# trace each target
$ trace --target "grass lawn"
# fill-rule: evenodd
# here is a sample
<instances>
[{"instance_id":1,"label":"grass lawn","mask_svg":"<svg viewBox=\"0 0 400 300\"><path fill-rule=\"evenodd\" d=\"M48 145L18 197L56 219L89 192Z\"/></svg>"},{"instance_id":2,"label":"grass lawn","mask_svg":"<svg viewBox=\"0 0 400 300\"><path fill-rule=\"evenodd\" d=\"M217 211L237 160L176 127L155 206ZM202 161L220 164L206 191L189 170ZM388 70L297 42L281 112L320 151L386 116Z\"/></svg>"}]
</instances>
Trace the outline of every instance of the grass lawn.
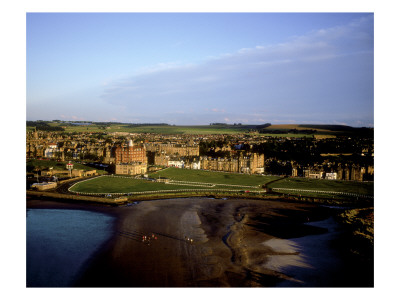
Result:
<instances>
[{"instance_id":1,"label":"grass lawn","mask_svg":"<svg viewBox=\"0 0 400 300\"><path fill-rule=\"evenodd\" d=\"M112 176L102 176L104 177L99 177L86 181L80 182L74 185L70 190L74 192L89 193L129 193L134 192L157 191L173 190L196 189L202 189L206 190L215 189L221 189L224 187L208 187L204 186L184 185L168 184L153 182L145 180L124 177ZM239 190L244 188L235 188L231 187L227 188L226 187L223 189L237 189Z\"/></svg>"},{"instance_id":2,"label":"grass lawn","mask_svg":"<svg viewBox=\"0 0 400 300\"><path fill-rule=\"evenodd\" d=\"M184 181L189 182L184 185L173 183L167 184L138 179L114 176L107 176L95 178L90 180L78 183L71 188L71 191L85 193L126 193L152 191L174 190L197 189L212 190L216 189L233 190L248 190L259 189L263 184L281 178L276 176L266 176L213 172L201 170L192 170L173 168L169 168L149 175L150 178L157 178L162 177L177 181ZM203 183L216 184L215 186L207 185ZM195 186L197 182L201 186Z\"/></svg>"},{"instance_id":3,"label":"grass lawn","mask_svg":"<svg viewBox=\"0 0 400 300\"><path fill-rule=\"evenodd\" d=\"M234 174L215 172L211 172L200 170L189 170L173 168L169 168L162 171L152 174L152 178L158 178L158 173L162 177L177 181L185 181L190 182L184 185L177 184L173 182L170 184L161 183L138 179L131 177L107 176L99 177L78 183L71 188L71 191L81 193L126 193L156 191L167 191L200 190L209 191L218 189L223 190L235 190L239 191L260 189L260 185L277 179L281 179L268 185L269 188L281 188L307 190L332 191L368 195L373 196L373 183L369 182L361 182L339 181L324 180L300 178L283 178L275 176L262 176L239 174ZM321 193L290 191L280 191L286 194L297 194L301 193L302 196L325 196L332 197L330 193L325 194ZM217 184L215 186L205 185L205 183ZM335 198L340 198L340 195L334 195ZM195 182L201 183L196 187ZM248 186L246 188L240 186Z\"/></svg>"},{"instance_id":4,"label":"grass lawn","mask_svg":"<svg viewBox=\"0 0 400 300\"><path fill-rule=\"evenodd\" d=\"M179 181L201 182L205 183L222 184L235 185L252 186L256 187L277 179L281 177L275 176L270 176L252 175L232 173L217 172L201 170L182 169L176 168L168 168L149 175L149 177L156 178L163 177L174 180Z\"/></svg>"},{"instance_id":5,"label":"grass lawn","mask_svg":"<svg viewBox=\"0 0 400 300\"><path fill-rule=\"evenodd\" d=\"M373 195L374 191L374 186L373 182L358 182L350 181L328 180L319 179L297 178L285 178L285 179L272 183L267 187L272 188L281 188L296 189L311 190L332 191L339 192L360 194L367 195Z\"/></svg>"}]
</instances>

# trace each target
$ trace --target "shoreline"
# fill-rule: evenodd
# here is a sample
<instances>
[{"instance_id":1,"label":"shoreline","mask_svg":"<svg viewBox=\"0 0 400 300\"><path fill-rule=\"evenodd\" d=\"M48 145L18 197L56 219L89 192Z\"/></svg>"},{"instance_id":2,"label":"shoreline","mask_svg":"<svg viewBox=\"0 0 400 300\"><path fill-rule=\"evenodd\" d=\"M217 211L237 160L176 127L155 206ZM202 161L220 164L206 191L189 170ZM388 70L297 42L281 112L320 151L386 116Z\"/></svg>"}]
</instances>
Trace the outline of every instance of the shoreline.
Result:
<instances>
[{"instance_id":1,"label":"shoreline","mask_svg":"<svg viewBox=\"0 0 400 300\"><path fill-rule=\"evenodd\" d=\"M57 208L90 210L108 214L114 217L112 237L97 249L81 270L76 286L83 287L223 287L277 286L279 282L290 280L290 275L260 267L269 260L270 255L282 255L261 243L274 238L293 238L322 233L318 228L303 224L309 220L318 221L331 215L332 210L315 204L261 199L264 201L238 198L220 199L201 197L195 198L163 199L141 202L137 205L127 206L66 201L36 200L32 199L27 201L27 208ZM153 242L149 246L136 239L136 233L156 233L158 240ZM185 241L185 236L193 237L194 243L190 244Z\"/></svg>"},{"instance_id":2,"label":"shoreline","mask_svg":"<svg viewBox=\"0 0 400 300\"><path fill-rule=\"evenodd\" d=\"M242 199L266 201L275 201L313 204L317 205L346 206L354 208L372 207L374 202L359 200L355 201L354 199L335 199L329 198L304 196L300 197L293 195L288 195L276 193L254 194L241 193L241 194L236 193L208 192L201 193L197 192L189 193L191 192L152 194L145 194L127 198L128 199L111 199L107 198L75 194L65 194L52 191L37 191L27 190L26 195L27 199L41 199L64 202L71 203L85 203L90 204L94 203L112 206L123 206L136 201L148 201L168 199L197 198L230 199Z\"/></svg>"}]
</instances>

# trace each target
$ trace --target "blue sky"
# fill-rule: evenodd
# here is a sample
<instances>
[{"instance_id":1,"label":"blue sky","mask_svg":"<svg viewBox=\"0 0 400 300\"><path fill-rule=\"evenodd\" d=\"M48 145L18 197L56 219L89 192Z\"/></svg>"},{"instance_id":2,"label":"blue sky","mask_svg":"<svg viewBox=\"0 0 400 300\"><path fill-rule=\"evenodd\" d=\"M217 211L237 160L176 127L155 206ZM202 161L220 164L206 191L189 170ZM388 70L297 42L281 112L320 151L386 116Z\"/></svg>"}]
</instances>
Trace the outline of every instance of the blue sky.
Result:
<instances>
[{"instance_id":1,"label":"blue sky","mask_svg":"<svg viewBox=\"0 0 400 300\"><path fill-rule=\"evenodd\" d=\"M374 126L374 14L336 13L146 13L27 13L26 18L26 108L27 120L81 120L130 122L134 123L205 124L216 122L254 124L266 123L281 124L295 123L344 124L355 126Z\"/></svg>"}]
</instances>

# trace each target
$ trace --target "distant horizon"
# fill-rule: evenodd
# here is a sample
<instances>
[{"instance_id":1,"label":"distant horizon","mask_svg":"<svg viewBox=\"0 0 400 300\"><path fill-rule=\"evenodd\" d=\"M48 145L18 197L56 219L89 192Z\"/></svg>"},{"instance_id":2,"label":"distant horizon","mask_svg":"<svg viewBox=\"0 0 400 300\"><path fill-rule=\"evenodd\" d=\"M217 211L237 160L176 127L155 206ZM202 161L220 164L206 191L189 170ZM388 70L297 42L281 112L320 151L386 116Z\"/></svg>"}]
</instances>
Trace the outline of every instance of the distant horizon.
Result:
<instances>
[{"instance_id":1,"label":"distant horizon","mask_svg":"<svg viewBox=\"0 0 400 300\"><path fill-rule=\"evenodd\" d=\"M264 123L233 123L215 122L211 122L207 124L172 124L160 122L139 122L141 123L134 122L112 121L106 121L84 120L62 120L58 119L46 120L39 119L35 120L26 120L26 122L55 122L59 121L65 123L74 123L78 124L80 123L84 124L89 123L103 123L126 124L144 125L161 126L159 125L166 126L209 126L226 125L235 126L258 126L266 124L275 125L307 125L336 126L340 126L358 128L374 128L374 126L353 126L345 124L323 123L272 123L268 122Z\"/></svg>"}]
</instances>

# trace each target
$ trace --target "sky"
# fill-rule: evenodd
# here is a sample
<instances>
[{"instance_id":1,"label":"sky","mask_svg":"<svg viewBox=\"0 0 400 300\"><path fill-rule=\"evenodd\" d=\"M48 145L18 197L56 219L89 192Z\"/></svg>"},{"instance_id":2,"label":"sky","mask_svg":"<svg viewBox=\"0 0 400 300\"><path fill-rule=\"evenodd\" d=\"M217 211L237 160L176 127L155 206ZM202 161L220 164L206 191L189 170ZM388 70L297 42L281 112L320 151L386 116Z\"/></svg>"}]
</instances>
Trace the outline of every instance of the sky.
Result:
<instances>
[{"instance_id":1,"label":"sky","mask_svg":"<svg viewBox=\"0 0 400 300\"><path fill-rule=\"evenodd\" d=\"M26 120L52 120L145 123L165 123L177 125L201 125L217 122L251 124L338 124L374 127L374 13L26 13Z\"/></svg>"}]
</instances>

